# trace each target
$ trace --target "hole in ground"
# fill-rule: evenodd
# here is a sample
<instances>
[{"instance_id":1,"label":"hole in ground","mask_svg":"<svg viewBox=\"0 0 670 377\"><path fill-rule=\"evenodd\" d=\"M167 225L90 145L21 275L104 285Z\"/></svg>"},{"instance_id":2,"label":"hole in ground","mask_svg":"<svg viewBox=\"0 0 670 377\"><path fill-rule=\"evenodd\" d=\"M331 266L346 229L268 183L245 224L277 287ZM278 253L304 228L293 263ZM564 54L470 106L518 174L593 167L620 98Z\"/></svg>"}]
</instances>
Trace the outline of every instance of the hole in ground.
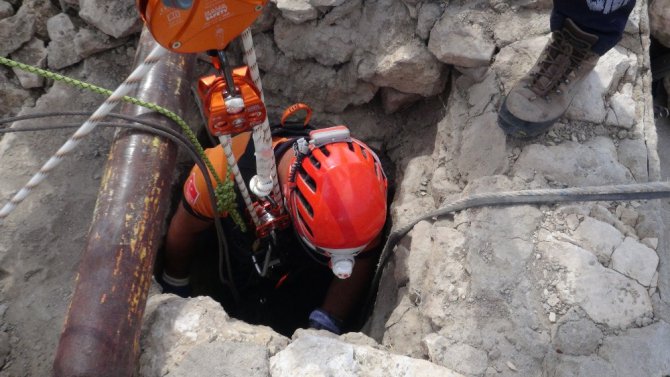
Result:
<instances>
[{"instance_id":1,"label":"hole in ground","mask_svg":"<svg viewBox=\"0 0 670 377\"><path fill-rule=\"evenodd\" d=\"M227 313L233 317L251 324L269 326L279 333L290 337L296 329L309 327L308 318L311 311L322 305L331 282L335 277L326 265L319 264L310 257L298 242L291 229L280 236L279 243L284 246L279 251L289 263L285 269L278 269L271 274L272 278L263 278L258 275L251 260L252 239L238 236L228 230L232 227L230 220L225 220L226 236L235 282L240 298L236 303L228 288L221 284L219 277L219 265L223 267L223 276L228 277L224 263L219 259L216 233L213 227L209 230L202 233L195 248L197 252L191 271L191 282L194 294L199 296L206 295L221 303ZM368 281L359 301L354 303L354 308L344 326L344 331L360 331L366 318L362 318L364 311L363 302L367 298L370 280ZM379 154L389 179L389 203L394 196L393 173L395 169L392 162L383 154ZM178 205L181 195L181 182L175 191L174 208ZM161 252L157 259L156 275L160 274L162 270L161 262L165 255ZM387 224L383 240L387 235L391 224ZM376 265L377 259L373 259L371 264ZM182 177L188 174L189 167ZM374 257L378 259L378 250Z\"/></svg>"}]
</instances>

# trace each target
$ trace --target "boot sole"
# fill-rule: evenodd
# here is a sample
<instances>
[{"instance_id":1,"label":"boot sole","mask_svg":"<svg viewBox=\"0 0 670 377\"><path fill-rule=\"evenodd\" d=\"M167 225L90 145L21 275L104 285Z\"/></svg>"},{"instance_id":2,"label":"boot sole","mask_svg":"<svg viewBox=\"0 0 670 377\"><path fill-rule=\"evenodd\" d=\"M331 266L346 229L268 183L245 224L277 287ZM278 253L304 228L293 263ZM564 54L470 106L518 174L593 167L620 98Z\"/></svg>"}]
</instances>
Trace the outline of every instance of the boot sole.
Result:
<instances>
[{"instance_id":1,"label":"boot sole","mask_svg":"<svg viewBox=\"0 0 670 377\"><path fill-rule=\"evenodd\" d=\"M552 126L560 117L543 122L529 122L518 118L511 113L507 107L505 98L498 114L498 125L507 135L519 139L529 139L542 134L551 128Z\"/></svg>"}]
</instances>

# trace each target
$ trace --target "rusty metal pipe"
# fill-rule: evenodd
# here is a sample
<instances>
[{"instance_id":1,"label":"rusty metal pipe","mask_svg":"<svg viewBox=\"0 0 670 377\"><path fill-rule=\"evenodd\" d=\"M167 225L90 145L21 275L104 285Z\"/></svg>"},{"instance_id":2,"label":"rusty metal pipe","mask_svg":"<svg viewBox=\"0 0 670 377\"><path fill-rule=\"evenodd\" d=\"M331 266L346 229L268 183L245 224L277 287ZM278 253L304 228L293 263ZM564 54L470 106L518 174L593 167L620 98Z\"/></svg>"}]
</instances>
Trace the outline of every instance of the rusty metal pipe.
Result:
<instances>
[{"instance_id":1,"label":"rusty metal pipe","mask_svg":"<svg viewBox=\"0 0 670 377\"><path fill-rule=\"evenodd\" d=\"M82 376L111 377L133 376L140 350L139 343L140 330L157 249L160 244L170 203L171 185L173 181L177 155L176 146L161 137L132 130L123 130L116 134L105 169L86 246L76 277L76 286L59 342L53 367L53 375L60 377ZM191 77L196 57L171 53L162 59L146 76L133 96L168 108L179 114L189 103ZM148 110L125 104L120 112L138 117L141 113L145 119L176 127L170 120ZM146 28L141 35L136 55L136 65L157 45Z\"/></svg>"}]
</instances>

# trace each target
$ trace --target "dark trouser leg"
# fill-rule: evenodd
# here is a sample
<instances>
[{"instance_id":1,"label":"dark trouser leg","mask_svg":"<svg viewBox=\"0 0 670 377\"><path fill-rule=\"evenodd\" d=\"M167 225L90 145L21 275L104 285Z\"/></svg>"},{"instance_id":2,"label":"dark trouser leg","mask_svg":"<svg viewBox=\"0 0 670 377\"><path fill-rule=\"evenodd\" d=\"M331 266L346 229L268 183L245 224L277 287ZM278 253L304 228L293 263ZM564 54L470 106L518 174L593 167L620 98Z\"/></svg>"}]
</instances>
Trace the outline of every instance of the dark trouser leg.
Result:
<instances>
[{"instance_id":1,"label":"dark trouser leg","mask_svg":"<svg viewBox=\"0 0 670 377\"><path fill-rule=\"evenodd\" d=\"M579 28L586 32L597 35L599 38L598 42L592 47L592 51L600 55L602 55L617 44L621 39L628 17L635 5L635 0L554 0L554 6L551 18L551 30L554 31L561 29L565 18L571 19Z\"/></svg>"}]
</instances>

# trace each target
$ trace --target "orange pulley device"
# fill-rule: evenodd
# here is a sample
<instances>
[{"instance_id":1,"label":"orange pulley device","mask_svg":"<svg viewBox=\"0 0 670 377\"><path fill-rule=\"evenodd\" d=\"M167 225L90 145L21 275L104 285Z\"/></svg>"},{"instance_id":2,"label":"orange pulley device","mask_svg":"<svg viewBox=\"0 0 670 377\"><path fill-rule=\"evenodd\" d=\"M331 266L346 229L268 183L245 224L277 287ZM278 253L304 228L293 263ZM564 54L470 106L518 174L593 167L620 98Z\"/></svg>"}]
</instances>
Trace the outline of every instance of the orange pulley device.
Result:
<instances>
[{"instance_id":1,"label":"orange pulley device","mask_svg":"<svg viewBox=\"0 0 670 377\"><path fill-rule=\"evenodd\" d=\"M169 50L180 53L198 53L210 50L222 50L234 39L247 29L262 12L268 0L137 0L136 5L142 18L152 35L159 44Z\"/></svg>"},{"instance_id":2,"label":"orange pulley device","mask_svg":"<svg viewBox=\"0 0 670 377\"><path fill-rule=\"evenodd\" d=\"M230 98L225 79L218 75L211 75L200 78L197 85L199 99L203 105L203 110L208 123L208 129L213 136L232 135L252 130L256 126L262 124L266 116L266 109L262 101L260 92L253 83L247 65L231 70L237 96Z\"/></svg>"}]
</instances>

